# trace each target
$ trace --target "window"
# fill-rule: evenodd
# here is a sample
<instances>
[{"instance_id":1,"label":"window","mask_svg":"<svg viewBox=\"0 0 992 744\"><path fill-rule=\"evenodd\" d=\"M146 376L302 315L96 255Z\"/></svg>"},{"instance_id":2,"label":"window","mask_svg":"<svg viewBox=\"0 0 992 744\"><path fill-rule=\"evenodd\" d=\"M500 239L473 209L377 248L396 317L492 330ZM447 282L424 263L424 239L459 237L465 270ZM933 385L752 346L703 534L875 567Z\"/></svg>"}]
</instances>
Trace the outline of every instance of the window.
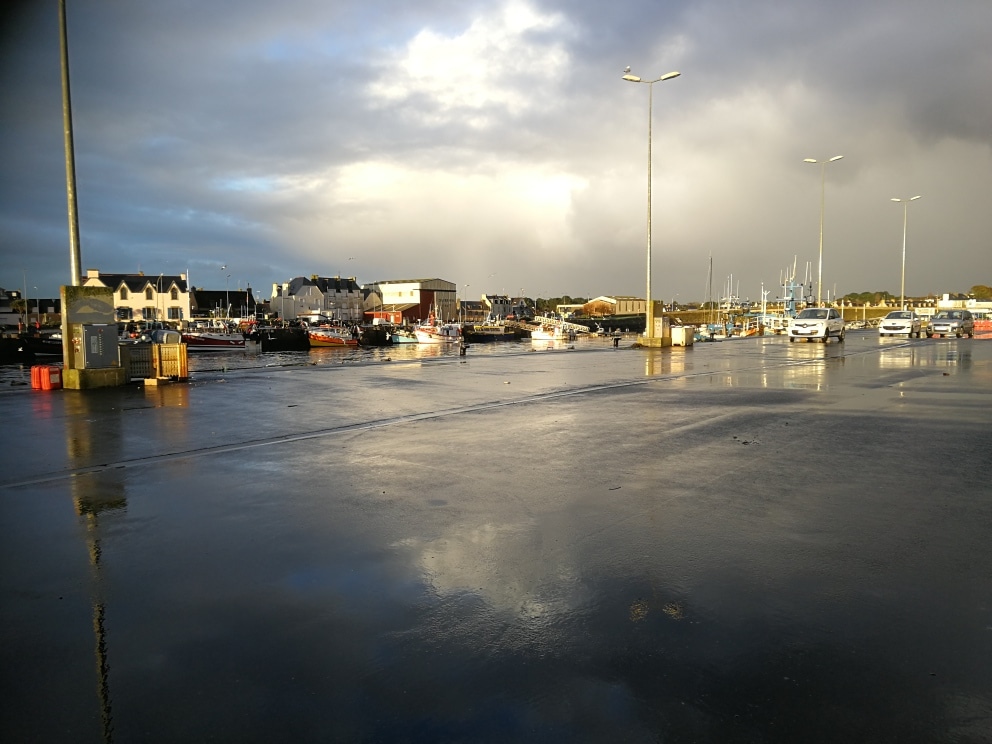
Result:
<instances>
[{"instance_id":1,"label":"window","mask_svg":"<svg viewBox=\"0 0 992 744\"><path fill-rule=\"evenodd\" d=\"M128 291L126 287L121 287L120 292L120 299L125 302L128 298Z\"/></svg>"},{"instance_id":2,"label":"window","mask_svg":"<svg viewBox=\"0 0 992 744\"><path fill-rule=\"evenodd\" d=\"M180 307L169 307L168 310L168 319L173 320L180 320L181 316Z\"/></svg>"},{"instance_id":3,"label":"window","mask_svg":"<svg viewBox=\"0 0 992 744\"><path fill-rule=\"evenodd\" d=\"M178 290L176 287L172 287L170 293L170 297L172 301L177 301L178 299Z\"/></svg>"},{"instance_id":4,"label":"window","mask_svg":"<svg viewBox=\"0 0 992 744\"><path fill-rule=\"evenodd\" d=\"M145 291L145 299L148 300L152 300L153 298L153 291L151 287L147 287Z\"/></svg>"}]
</instances>

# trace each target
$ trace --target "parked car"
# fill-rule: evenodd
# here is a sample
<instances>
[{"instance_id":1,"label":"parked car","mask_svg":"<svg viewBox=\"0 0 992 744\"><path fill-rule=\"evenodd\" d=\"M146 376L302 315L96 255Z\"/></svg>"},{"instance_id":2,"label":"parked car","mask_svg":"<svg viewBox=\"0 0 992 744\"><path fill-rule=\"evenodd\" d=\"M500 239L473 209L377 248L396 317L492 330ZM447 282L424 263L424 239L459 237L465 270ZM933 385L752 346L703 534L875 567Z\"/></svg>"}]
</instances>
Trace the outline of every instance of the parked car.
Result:
<instances>
[{"instance_id":1,"label":"parked car","mask_svg":"<svg viewBox=\"0 0 992 744\"><path fill-rule=\"evenodd\" d=\"M844 342L845 328L843 317L836 309L821 307L810 307L801 311L794 317L789 320L787 332L791 343L798 338L818 339L825 343L829 340L829 336L836 336L840 342Z\"/></svg>"},{"instance_id":2,"label":"parked car","mask_svg":"<svg viewBox=\"0 0 992 744\"><path fill-rule=\"evenodd\" d=\"M878 329L880 337L906 334L908 339L914 335L919 339L922 332L922 320L915 312L906 310L898 310L888 313L879 323Z\"/></svg>"},{"instance_id":3,"label":"parked car","mask_svg":"<svg viewBox=\"0 0 992 744\"><path fill-rule=\"evenodd\" d=\"M971 312L967 310L942 310L935 314L928 322L925 335L930 338L936 335L943 337L952 334L959 338L966 334L970 338L974 336L974 318Z\"/></svg>"}]
</instances>

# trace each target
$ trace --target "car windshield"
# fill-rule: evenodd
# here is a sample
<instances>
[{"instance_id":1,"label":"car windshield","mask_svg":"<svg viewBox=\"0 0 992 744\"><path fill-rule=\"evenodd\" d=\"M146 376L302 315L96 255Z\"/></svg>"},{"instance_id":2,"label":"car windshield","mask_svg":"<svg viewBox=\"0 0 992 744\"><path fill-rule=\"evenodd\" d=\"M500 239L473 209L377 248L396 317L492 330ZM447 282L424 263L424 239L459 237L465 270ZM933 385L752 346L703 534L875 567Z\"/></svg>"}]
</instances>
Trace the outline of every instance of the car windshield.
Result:
<instances>
[{"instance_id":1,"label":"car windshield","mask_svg":"<svg viewBox=\"0 0 992 744\"><path fill-rule=\"evenodd\" d=\"M810 308L802 310L798 315L797 318L802 319L826 319L828 315L828 310L817 308Z\"/></svg>"},{"instance_id":2,"label":"car windshield","mask_svg":"<svg viewBox=\"0 0 992 744\"><path fill-rule=\"evenodd\" d=\"M960 319L960 312L954 311L943 311L935 314L935 319Z\"/></svg>"},{"instance_id":3,"label":"car windshield","mask_svg":"<svg viewBox=\"0 0 992 744\"><path fill-rule=\"evenodd\" d=\"M896 311L888 314L887 319L912 319L912 313L905 311Z\"/></svg>"}]
</instances>

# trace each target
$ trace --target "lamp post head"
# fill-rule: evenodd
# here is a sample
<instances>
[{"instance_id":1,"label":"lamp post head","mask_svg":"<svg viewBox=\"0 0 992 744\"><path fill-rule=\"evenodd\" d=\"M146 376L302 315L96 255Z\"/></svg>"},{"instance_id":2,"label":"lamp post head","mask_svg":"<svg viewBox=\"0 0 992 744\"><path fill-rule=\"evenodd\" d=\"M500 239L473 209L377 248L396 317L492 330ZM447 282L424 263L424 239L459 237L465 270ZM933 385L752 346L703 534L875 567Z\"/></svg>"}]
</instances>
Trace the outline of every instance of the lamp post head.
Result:
<instances>
[{"instance_id":1,"label":"lamp post head","mask_svg":"<svg viewBox=\"0 0 992 744\"><path fill-rule=\"evenodd\" d=\"M680 76L682 74L678 71L673 71L665 74L654 80L644 80L640 77L630 73L630 68L628 67L621 79L631 82L640 83L642 82L651 84L656 82L669 80Z\"/></svg>"}]
</instances>

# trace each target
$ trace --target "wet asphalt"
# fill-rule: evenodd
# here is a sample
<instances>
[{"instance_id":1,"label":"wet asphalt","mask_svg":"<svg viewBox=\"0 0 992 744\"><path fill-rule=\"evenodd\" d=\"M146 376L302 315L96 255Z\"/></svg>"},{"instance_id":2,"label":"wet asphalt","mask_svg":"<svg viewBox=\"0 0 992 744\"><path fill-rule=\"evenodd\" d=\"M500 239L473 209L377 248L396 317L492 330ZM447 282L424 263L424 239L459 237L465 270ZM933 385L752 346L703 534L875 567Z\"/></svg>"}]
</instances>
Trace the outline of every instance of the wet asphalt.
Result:
<instances>
[{"instance_id":1,"label":"wet asphalt","mask_svg":"<svg viewBox=\"0 0 992 744\"><path fill-rule=\"evenodd\" d=\"M187 383L88 391L20 391L0 393L2 445L0 572L0 742L989 742L992 730L992 338L899 340L864 332L825 345L764 338L652 351L581 343L573 350L410 361L198 373Z\"/></svg>"}]
</instances>

